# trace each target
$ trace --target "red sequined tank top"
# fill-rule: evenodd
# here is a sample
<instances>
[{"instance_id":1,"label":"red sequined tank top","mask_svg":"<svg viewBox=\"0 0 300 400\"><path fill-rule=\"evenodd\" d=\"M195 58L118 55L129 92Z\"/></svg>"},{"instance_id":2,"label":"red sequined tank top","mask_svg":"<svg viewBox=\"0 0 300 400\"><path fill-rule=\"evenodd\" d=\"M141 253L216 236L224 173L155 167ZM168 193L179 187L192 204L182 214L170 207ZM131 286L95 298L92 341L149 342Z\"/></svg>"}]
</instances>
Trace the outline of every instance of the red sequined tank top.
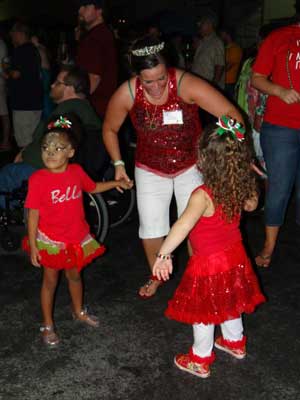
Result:
<instances>
[{"instance_id":1,"label":"red sequined tank top","mask_svg":"<svg viewBox=\"0 0 300 400\"><path fill-rule=\"evenodd\" d=\"M137 134L136 164L159 174L166 175L175 175L187 169L196 163L197 159L198 142L201 132L201 125L198 112L198 106L195 104L187 104L178 96L176 76L176 70L171 67L168 71L168 98L165 104L161 105L154 105L148 102L144 95L144 91L139 78L136 78L136 89L134 103L132 108L129 114ZM181 110L182 112L183 124L164 124L163 115L163 111L174 111Z\"/></svg>"}]
</instances>

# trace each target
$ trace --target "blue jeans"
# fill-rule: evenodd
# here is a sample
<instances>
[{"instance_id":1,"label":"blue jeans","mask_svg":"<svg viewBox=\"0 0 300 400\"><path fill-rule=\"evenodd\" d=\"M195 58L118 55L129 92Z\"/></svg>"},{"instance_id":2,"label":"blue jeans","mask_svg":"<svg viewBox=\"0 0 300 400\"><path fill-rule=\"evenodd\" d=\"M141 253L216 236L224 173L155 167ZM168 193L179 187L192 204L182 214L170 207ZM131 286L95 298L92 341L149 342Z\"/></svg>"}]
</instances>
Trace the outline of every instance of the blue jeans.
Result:
<instances>
[{"instance_id":1,"label":"blue jeans","mask_svg":"<svg viewBox=\"0 0 300 400\"><path fill-rule=\"evenodd\" d=\"M300 129L294 129L271 124L265 122L262 126L260 139L267 170L268 174L268 181L265 205L265 222L267 226L279 226L283 223L288 202L294 185L295 186L297 210L296 217L296 222L300 224L300 133Z\"/></svg>"},{"instance_id":2,"label":"blue jeans","mask_svg":"<svg viewBox=\"0 0 300 400\"><path fill-rule=\"evenodd\" d=\"M20 163L11 163L6 165L0 169L0 191L10 192L15 189L19 188L24 180L28 180L31 175L37 169L26 163L22 162ZM4 196L0 196L0 208L5 208L5 200Z\"/></svg>"}]
</instances>

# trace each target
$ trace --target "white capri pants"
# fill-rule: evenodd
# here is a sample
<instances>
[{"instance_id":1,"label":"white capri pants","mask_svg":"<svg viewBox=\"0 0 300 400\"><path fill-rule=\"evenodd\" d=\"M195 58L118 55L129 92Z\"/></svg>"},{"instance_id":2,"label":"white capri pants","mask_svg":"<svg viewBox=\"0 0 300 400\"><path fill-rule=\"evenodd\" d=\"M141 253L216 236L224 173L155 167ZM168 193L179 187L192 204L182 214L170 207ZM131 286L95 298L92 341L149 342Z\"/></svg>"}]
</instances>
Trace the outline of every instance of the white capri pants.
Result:
<instances>
[{"instance_id":1,"label":"white capri pants","mask_svg":"<svg viewBox=\"0 0 300 400\"><path fill-rule=\"evenodd\" d=\"M190 196L194 189L203 183L202 175L195 165L176 177L171 178L167 177L163 177L135 166L135 179L137 195L137 204L140 224L139 231L139 237L143 239L159 238L167 235L170 229L169 213L171 200L174 192L176 201L178 217L180 216L186 207Z\"/></svg>"},{"instance_id":2,"label":"white capri pants","mask_svg":"<svg viewBox=\"0 0 300 400\"><path fill-rule=\"evenodd\" d=\"M211 324L205 325L201 323L193 325L194 343L192 348L194 354L200 357L208 357L211 355L214 343L214 337L215 325ZM243 336L243 327L242 318L240 317L235 319L226 321L220 325L223 338L230 341L238 341L242 340Z\"/></svg>"}]
</instances>

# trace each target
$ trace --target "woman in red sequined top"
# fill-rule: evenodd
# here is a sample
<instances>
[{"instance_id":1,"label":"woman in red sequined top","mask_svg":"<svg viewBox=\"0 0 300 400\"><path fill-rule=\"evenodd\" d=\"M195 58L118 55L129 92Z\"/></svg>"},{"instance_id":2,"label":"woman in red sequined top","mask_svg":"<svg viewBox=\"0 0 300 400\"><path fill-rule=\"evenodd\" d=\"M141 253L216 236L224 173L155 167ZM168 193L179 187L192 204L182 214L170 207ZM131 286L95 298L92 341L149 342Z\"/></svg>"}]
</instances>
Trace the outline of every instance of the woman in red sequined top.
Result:
<instances>
[{"instance_id":1,"label":"woman in red sequined top","mask_svg":"<svg viewBox=\"0 0 300 400\"><path fill-rule=\"evenodd\" d=\"M193 251L180 283L168 305L166 316L181 322L193 325L194 342L188 354L180 354L175 357L175 364L178 368L202 378L208 377L210 373L210 365L214 360L213 346L239 359L246 357L246 339L244 335L241 314L253 312L256 306L265 300L244 248L239 227L240 214L243 209L251 211L256 208L258 200L254 175L250 167L252 154L244 135L245 130L238 124L224 116L218 123L219 127L204 134L201 143L200 164L205 183L193 191L185 211L174 225L160 249L153 267L153 273L158 279L167 280L172 271L171 253L188 235ZM214 341L215 324L220 324L222 335Z\"/></svg>"},{"instance_id":2,"label":"woman in red sequined top","mask_svg":"<svg viewBox=\"0 0 300 400\"><path fill-rule=\"evenodd\" d=\"M129 114L137 134L137 142L135 166L135 176L139 217L140 222L139 235L143 242L145 252L150 269L154 262L156 254L169 230L169 208L173 193L175 194L178 216L182 213L193 189L202 183L202 176L196 167L197 153L197 146L201 131L198 109L200 107L217 117L227 114L238 120L242 119L238 110L219 92L204 80L178 69L168 68L164 54L164 43L149 37L135 41L130 54L131 67L135 74L131 79L121 85L110 100L103 127L103 136L106 147L115 165L115 175L117 179L122 177L128 179L124 163L121 158L118 136L119 130L127 115ZM140 288L139 295L144 298L152 297L161 283L152 275L145 285Z\"/></svg>"}]
</instances>

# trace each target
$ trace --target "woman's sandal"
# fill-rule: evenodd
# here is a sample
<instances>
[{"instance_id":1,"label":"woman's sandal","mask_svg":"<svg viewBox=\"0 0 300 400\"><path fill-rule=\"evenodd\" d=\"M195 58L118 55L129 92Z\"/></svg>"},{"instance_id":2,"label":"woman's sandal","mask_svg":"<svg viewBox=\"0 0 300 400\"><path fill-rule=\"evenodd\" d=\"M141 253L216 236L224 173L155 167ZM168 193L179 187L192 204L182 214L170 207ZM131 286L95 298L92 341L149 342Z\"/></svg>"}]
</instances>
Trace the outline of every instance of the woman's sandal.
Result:
<instances>
[{"instance_id":1,"label":"woman's sandal","mask_svg":"<svg viewBox=\"0 0 300 400\"><path fill-rule=\"evenodd\" d=\"M141 287L146 289L150 288L153 283L158 281L159 282L155 291L149 295L139 293L141 292L139 291L138 293L139 297L143 299L148 299L152 297L156 294L157 289L162 285L163 285L164 281L158 279L156 276L152 275L151 275L149 279L149 280ZM140 289L141 291L141 288Z\"/></svg>"},{"instance_id":2,"label":"woman's sandal","mask_svg":"<svg viewBox=\"0 0 300 400\"><path fill-rule=\"evenodd\" d=\"M82 310L81 310L79 314L78 314L74 312L72 314L73 320L77 321L83 324L90 326L94 328L98 328L100 324L98 317L97 317L94 315L89 314L86 307Z\"/></svg>"},{"instance_id":3,"label":"woman's sandal","mask_svg":"<svg viewBox=\"0 0 300 400\"><path fill-rule=\"evenodd\" d=\"M58 337L56 333L55 334L54 326L52 325L44 325L40 327L40 331L42 334L42 339L44 344L50 347L56 347L59 343L60 342Z\"/></svg>"},{"instance_id":4,"label":"woman's sandal","mask_svg":"<svg viewBox=\"0 0 300 400\"><path fill-rule=\"evenodd\" d=\"M271 262L272 255L265 255L261 253L259 253L255 258L255 262L258 267L268 268Z\"/></svg>"}]
</instances>

